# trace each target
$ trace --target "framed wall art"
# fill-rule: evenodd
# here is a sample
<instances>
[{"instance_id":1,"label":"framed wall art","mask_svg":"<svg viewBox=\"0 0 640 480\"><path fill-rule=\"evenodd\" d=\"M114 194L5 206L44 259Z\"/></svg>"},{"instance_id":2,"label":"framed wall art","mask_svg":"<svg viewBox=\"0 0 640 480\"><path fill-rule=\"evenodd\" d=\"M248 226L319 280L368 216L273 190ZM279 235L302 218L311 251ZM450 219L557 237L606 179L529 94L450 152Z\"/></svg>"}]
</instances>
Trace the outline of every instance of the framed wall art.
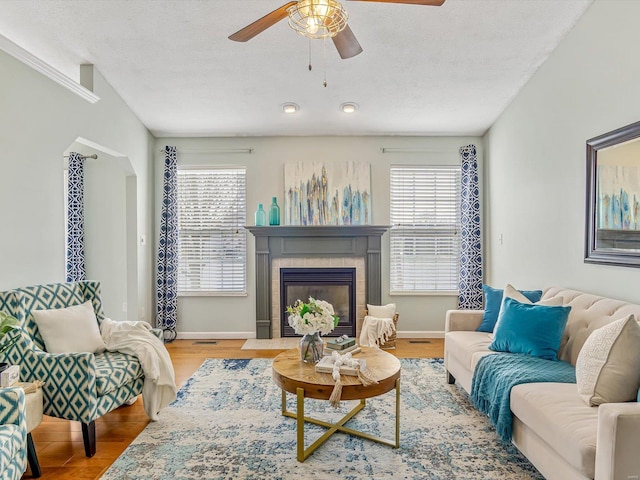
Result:
<instances>
[{"instance_id":1,"label":"framed wall art","mask_svg":"<svg viewBox=\"0 0 640 480\"><path fill-rule=\"evenodd\" d=\"M585 262L627 266L640 267L640 121L591 139L587 141L586 231L585 240Z\"/></svg>"},{"instance_id":2,"label":"framed wall art","mask_svg":"<svg viewBox=\"0 0 640 480\"><path fill-rule=\"evenodd\" d=\"M363 225L372 223L370 166L368 163L351 161L345 162L300 162L285 163L284 225Z\"/></svg>"}]
</instances>

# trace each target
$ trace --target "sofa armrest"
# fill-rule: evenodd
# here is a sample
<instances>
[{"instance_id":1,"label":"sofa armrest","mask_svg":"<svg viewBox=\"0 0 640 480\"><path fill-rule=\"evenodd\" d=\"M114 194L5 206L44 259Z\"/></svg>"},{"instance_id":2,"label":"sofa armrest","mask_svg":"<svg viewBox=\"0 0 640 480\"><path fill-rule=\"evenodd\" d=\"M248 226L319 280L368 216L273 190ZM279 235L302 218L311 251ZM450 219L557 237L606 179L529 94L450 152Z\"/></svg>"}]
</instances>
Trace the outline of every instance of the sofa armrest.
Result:
<instances>
[{"instance_id":1,"label":"sofa armrest","mask_svg":"<svg viewBox=\"0 0 640 480\"><path fill-rule=\"evenodd\" d=\"M484 310L450 310L446 312L445 332L458 331L474 331L479 327L482 322Z\"/></svg>"},{"instance_id":2,"label":"sofa armrest","mask_svg":"<svg viewBox=\"0 0 640 480\"><path fill-rule=\"evenodd\" d=\"M598 420L595 471L595 480L640 479L640 457L638 453L638 445L640 441L640 403L636 402L612 403L603 404L598 407Z\"/></svg>"},{"instance_id":3,"label":"sofa armrest","mask_svg":"<svg viewBox=\"0 0 640 480\"><path fill-rule=\"evenodd\" d=\"M15 329L7 334L8 337L19 336L17 340L3 355L3 360L11 364L20 365L20 378L22 382L33 382L37 380L44 382L43 388L44 400L44 413L56 417L88 423L94 419L96 414L97 398L95 356L91 353L75 353L51 354L38 348L25 331L21 329Z\"/></svg>"}]
</instances>

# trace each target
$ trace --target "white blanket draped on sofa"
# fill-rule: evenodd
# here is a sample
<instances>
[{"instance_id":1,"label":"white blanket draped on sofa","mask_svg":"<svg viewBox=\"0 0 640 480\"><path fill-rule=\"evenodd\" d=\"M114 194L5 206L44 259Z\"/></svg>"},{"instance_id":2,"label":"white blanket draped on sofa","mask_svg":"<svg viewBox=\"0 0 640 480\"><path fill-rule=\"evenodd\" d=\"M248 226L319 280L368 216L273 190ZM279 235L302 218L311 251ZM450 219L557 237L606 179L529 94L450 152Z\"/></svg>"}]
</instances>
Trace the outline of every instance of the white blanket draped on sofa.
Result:
<instances>
[{"instance_id":1,"label":"white blanket draped on sofa","mask_svg":"<svg viewBox=\"0 0 640 480\"><path fill-rule=\"evenodd\" d=\"M158 421L158 411L170 404L176 397L177 389L175 383L175 374L169 354L161 341L149 331L152 327L146 322L114 321L106 317L101 324L101 333L107 349L117 351L136 356L142 367L144 374L144 383L142 393L145 411L151 420Z\"/></svg>"}]
</instances>

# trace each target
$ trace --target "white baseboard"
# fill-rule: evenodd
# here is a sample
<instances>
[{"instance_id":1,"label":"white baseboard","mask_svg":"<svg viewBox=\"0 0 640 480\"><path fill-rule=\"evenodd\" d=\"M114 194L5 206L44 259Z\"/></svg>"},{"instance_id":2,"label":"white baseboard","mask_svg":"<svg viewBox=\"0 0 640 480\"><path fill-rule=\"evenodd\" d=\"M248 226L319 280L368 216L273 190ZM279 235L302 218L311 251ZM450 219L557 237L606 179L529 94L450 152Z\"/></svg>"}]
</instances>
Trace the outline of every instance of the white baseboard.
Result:
<instances>
[{"instance_id":1,"label":"white baseboard","mask_svg":"<svg viewBox=\"0 0 640 480\"><path fill-rule=\"evenodd\" d=\"M177 332L177 339L256 339L256 332Z\"/></svg>"},{"instance_id":2,"label":"white baseboard","mask_svg":"<svg viewBox=\"0 0 640 480\"><path fill-rule=\"evenodd\" d=\"M248 339L256 339L256 332L177 332L177 339ZM397 331L397 338L444 338L444 331Z\"/></svg>"}]
</instances>

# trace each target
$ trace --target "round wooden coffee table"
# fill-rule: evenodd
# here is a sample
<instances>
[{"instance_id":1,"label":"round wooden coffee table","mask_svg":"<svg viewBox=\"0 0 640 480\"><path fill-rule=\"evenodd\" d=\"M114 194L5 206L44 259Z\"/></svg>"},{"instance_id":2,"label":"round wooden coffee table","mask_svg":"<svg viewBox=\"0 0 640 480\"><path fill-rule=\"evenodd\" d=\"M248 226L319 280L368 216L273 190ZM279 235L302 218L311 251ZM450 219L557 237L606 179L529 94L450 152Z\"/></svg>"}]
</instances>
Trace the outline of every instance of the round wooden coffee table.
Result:
<instances>
[{"instance_id":1,"label":"round wooden coffee table","mask_svg":"<svg viewBox=\"0 0 640 480\"><path fill-rule=\"evenodd\" d=\"M341 380L343 384L341 400L360 400L359 404L335 424L304 416L304 398L328 400L333 390L335 383L330 373L316 373L314 364L307 364L301 361L298 349L294 349L281 353L274 359L272 367L274 381L282 390L282 415L297 419L297 460L302 462L329 438L338 431L356 436L397 448L399 447L400 380L401 370L400 362L395 356L377 348L361 347L362 351L353 357L366 359L367 368L378 384L363 386L356 376L342 375ZM394 389L396 390L395 433L395 441L387 440L343 426L366 406L366 399L384 394ZM304 447L304 422L329 428L324 434L306 449ZM286 407L286 392L296 394L296 412L289 412Z\"/></svg>"}]
</instances>

